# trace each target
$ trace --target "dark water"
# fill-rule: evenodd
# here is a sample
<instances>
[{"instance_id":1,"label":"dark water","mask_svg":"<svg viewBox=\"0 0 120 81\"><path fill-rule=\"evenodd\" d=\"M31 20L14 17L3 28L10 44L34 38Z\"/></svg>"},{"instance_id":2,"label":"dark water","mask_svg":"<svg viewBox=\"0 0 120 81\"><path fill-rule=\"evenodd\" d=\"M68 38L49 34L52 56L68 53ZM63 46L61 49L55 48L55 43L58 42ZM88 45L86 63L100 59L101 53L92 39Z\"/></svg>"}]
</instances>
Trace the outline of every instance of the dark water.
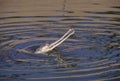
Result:
<instances>
[{"instance_id":1,"label":"dark water","mask_svg":"<svg viewBox=\"0 0 120 81\"><path fill-rule=\"evenodd\" d=\"M0 81L58 81L120 81L120 23L120 0L0 0ZM34 52L39 46L43 46L47 42L52 43L64 34L69 28L74 28L76 32L74 35L51 52L47 54L34 54Z\"/></svg>"}]
</instances>

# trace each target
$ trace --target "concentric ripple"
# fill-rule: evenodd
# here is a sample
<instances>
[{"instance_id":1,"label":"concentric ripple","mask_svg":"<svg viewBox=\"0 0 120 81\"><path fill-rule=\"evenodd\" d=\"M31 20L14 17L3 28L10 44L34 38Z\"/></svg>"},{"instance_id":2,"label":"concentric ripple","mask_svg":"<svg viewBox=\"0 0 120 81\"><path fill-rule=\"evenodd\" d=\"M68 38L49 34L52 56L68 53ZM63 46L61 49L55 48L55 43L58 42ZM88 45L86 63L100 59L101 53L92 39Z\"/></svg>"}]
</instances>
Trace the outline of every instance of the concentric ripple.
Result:
<instances>
[{"instance_id":1,"label":"concentric ripple","mask_svg":"<svg viewBox=\"0 0 120 81\"><path fill-rule=\"evenodd\" d=\"M108 4L109 0L102 0L94 2L90 2L90 3L86 0L62 0L58 1L58 0L49 1L39 0L42 2L30 0L28 2L21 0L16 2L16 0L11 0L11 2L7 0L8 1L0 1L3 2L2 8L6 7L0 11L0 81L50 81L48 80L55 81L119 81L120 79L120 32L119 23L119 7L118 3L114 2L114 4ZM34 53L37 48L43 46L47 43L51 43L59 39L69 28L75 28L75 34L73 35L60 45L52 51L48 53L42 54L36 54ZM4 3L10 3L6 5ZM90 6L90 8L87 7Z\"/></svg>"}]
</instances>

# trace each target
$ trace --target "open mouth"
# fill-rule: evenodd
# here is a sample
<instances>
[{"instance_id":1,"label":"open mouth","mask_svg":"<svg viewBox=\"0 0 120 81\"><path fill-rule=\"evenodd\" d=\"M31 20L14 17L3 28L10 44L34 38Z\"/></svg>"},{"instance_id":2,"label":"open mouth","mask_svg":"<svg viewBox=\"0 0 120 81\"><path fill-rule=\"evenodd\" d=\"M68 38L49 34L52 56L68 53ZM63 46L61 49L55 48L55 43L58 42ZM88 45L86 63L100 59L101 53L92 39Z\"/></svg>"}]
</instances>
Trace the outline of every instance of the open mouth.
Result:
<instances>
[{"instance_id":1,"label":"open mouth","mask_svg":"<svg viewBox=\"0 0 120 81\"><path fill-rule=\"evenodd\" d=\"M52 49L53 49L59 45L72 35L73 35L75 31L73 30L75 29L69 29L60 39L49 45L51 46L48 46Z\"/></svg>"},{"instance_id":2,"label":"open mouth","mask_svg":"<svg viewBox=\"0 0 120 81\"><path fill-rule=\"evenodd\" d=\"M48 43L46 47L46 45L41 48L38 48L35 53L39 53L48 52L52 50L56 47L62 43L68 38L75 33L75 30L73 29L69 29L61 38L51 44L48 45ZM38 50L39 49L41 50Z\"/></svg>"}]
</instances>

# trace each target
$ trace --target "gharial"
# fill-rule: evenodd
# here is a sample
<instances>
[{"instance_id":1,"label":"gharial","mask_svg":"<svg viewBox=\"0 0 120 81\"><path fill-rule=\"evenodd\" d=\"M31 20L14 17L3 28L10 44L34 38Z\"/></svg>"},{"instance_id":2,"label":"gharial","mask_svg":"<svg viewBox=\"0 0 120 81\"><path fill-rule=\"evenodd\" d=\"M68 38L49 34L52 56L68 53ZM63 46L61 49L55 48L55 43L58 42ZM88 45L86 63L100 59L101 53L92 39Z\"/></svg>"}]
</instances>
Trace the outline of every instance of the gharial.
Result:
<instances>
[{"instance_id":1,"label":"gharial","mask_svg":"<svg viewBox=\"0 0 120 81\"><path fill-rule=\"evenodd\" d=\"M72 29L70 29L60 38L56 41L50 44L47 43L47 44L44 45L46 46L40 47L35 51L35 54L44 53L46 53L52 50L56 47L62 43L69 37L75 33L75 30L71 28Z\"/></svg>"}]
</instances>

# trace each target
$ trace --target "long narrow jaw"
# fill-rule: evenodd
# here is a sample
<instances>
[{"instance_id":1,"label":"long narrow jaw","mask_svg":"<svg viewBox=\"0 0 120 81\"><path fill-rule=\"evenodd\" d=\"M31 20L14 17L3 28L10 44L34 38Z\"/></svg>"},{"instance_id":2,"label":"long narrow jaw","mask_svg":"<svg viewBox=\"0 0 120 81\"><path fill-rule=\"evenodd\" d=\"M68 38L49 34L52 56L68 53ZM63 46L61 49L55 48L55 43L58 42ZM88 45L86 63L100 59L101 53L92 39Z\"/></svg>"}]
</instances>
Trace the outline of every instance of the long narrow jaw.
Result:
<instances>
[{"instance_id":1,"label":"long narrow jaw","mask_svg":"<svg viewBox=\"0 0 120 81\"><path fill-rule=\"evenodd\" d=\"M75 30L74 32L74 29L69 29L60 39L51 44L50 43L50 48L53 49L59 45L63 42L69 37L74 34Z\"/></svg>"},{"instance_id":2,"label":"long narrow jaw","mask_svg":"<svg viewBox=\"0 0 120 81\"><path fill-rule=\"evenodd\" d=\"M49 45L48 44L42 47L43 48L38 48L35 52L36 54L49 52L50 51L52 50L56 47L62 43L69 37L75 33L74 29L69 29L60 39Z\"/></svg>"}]
</instances>

